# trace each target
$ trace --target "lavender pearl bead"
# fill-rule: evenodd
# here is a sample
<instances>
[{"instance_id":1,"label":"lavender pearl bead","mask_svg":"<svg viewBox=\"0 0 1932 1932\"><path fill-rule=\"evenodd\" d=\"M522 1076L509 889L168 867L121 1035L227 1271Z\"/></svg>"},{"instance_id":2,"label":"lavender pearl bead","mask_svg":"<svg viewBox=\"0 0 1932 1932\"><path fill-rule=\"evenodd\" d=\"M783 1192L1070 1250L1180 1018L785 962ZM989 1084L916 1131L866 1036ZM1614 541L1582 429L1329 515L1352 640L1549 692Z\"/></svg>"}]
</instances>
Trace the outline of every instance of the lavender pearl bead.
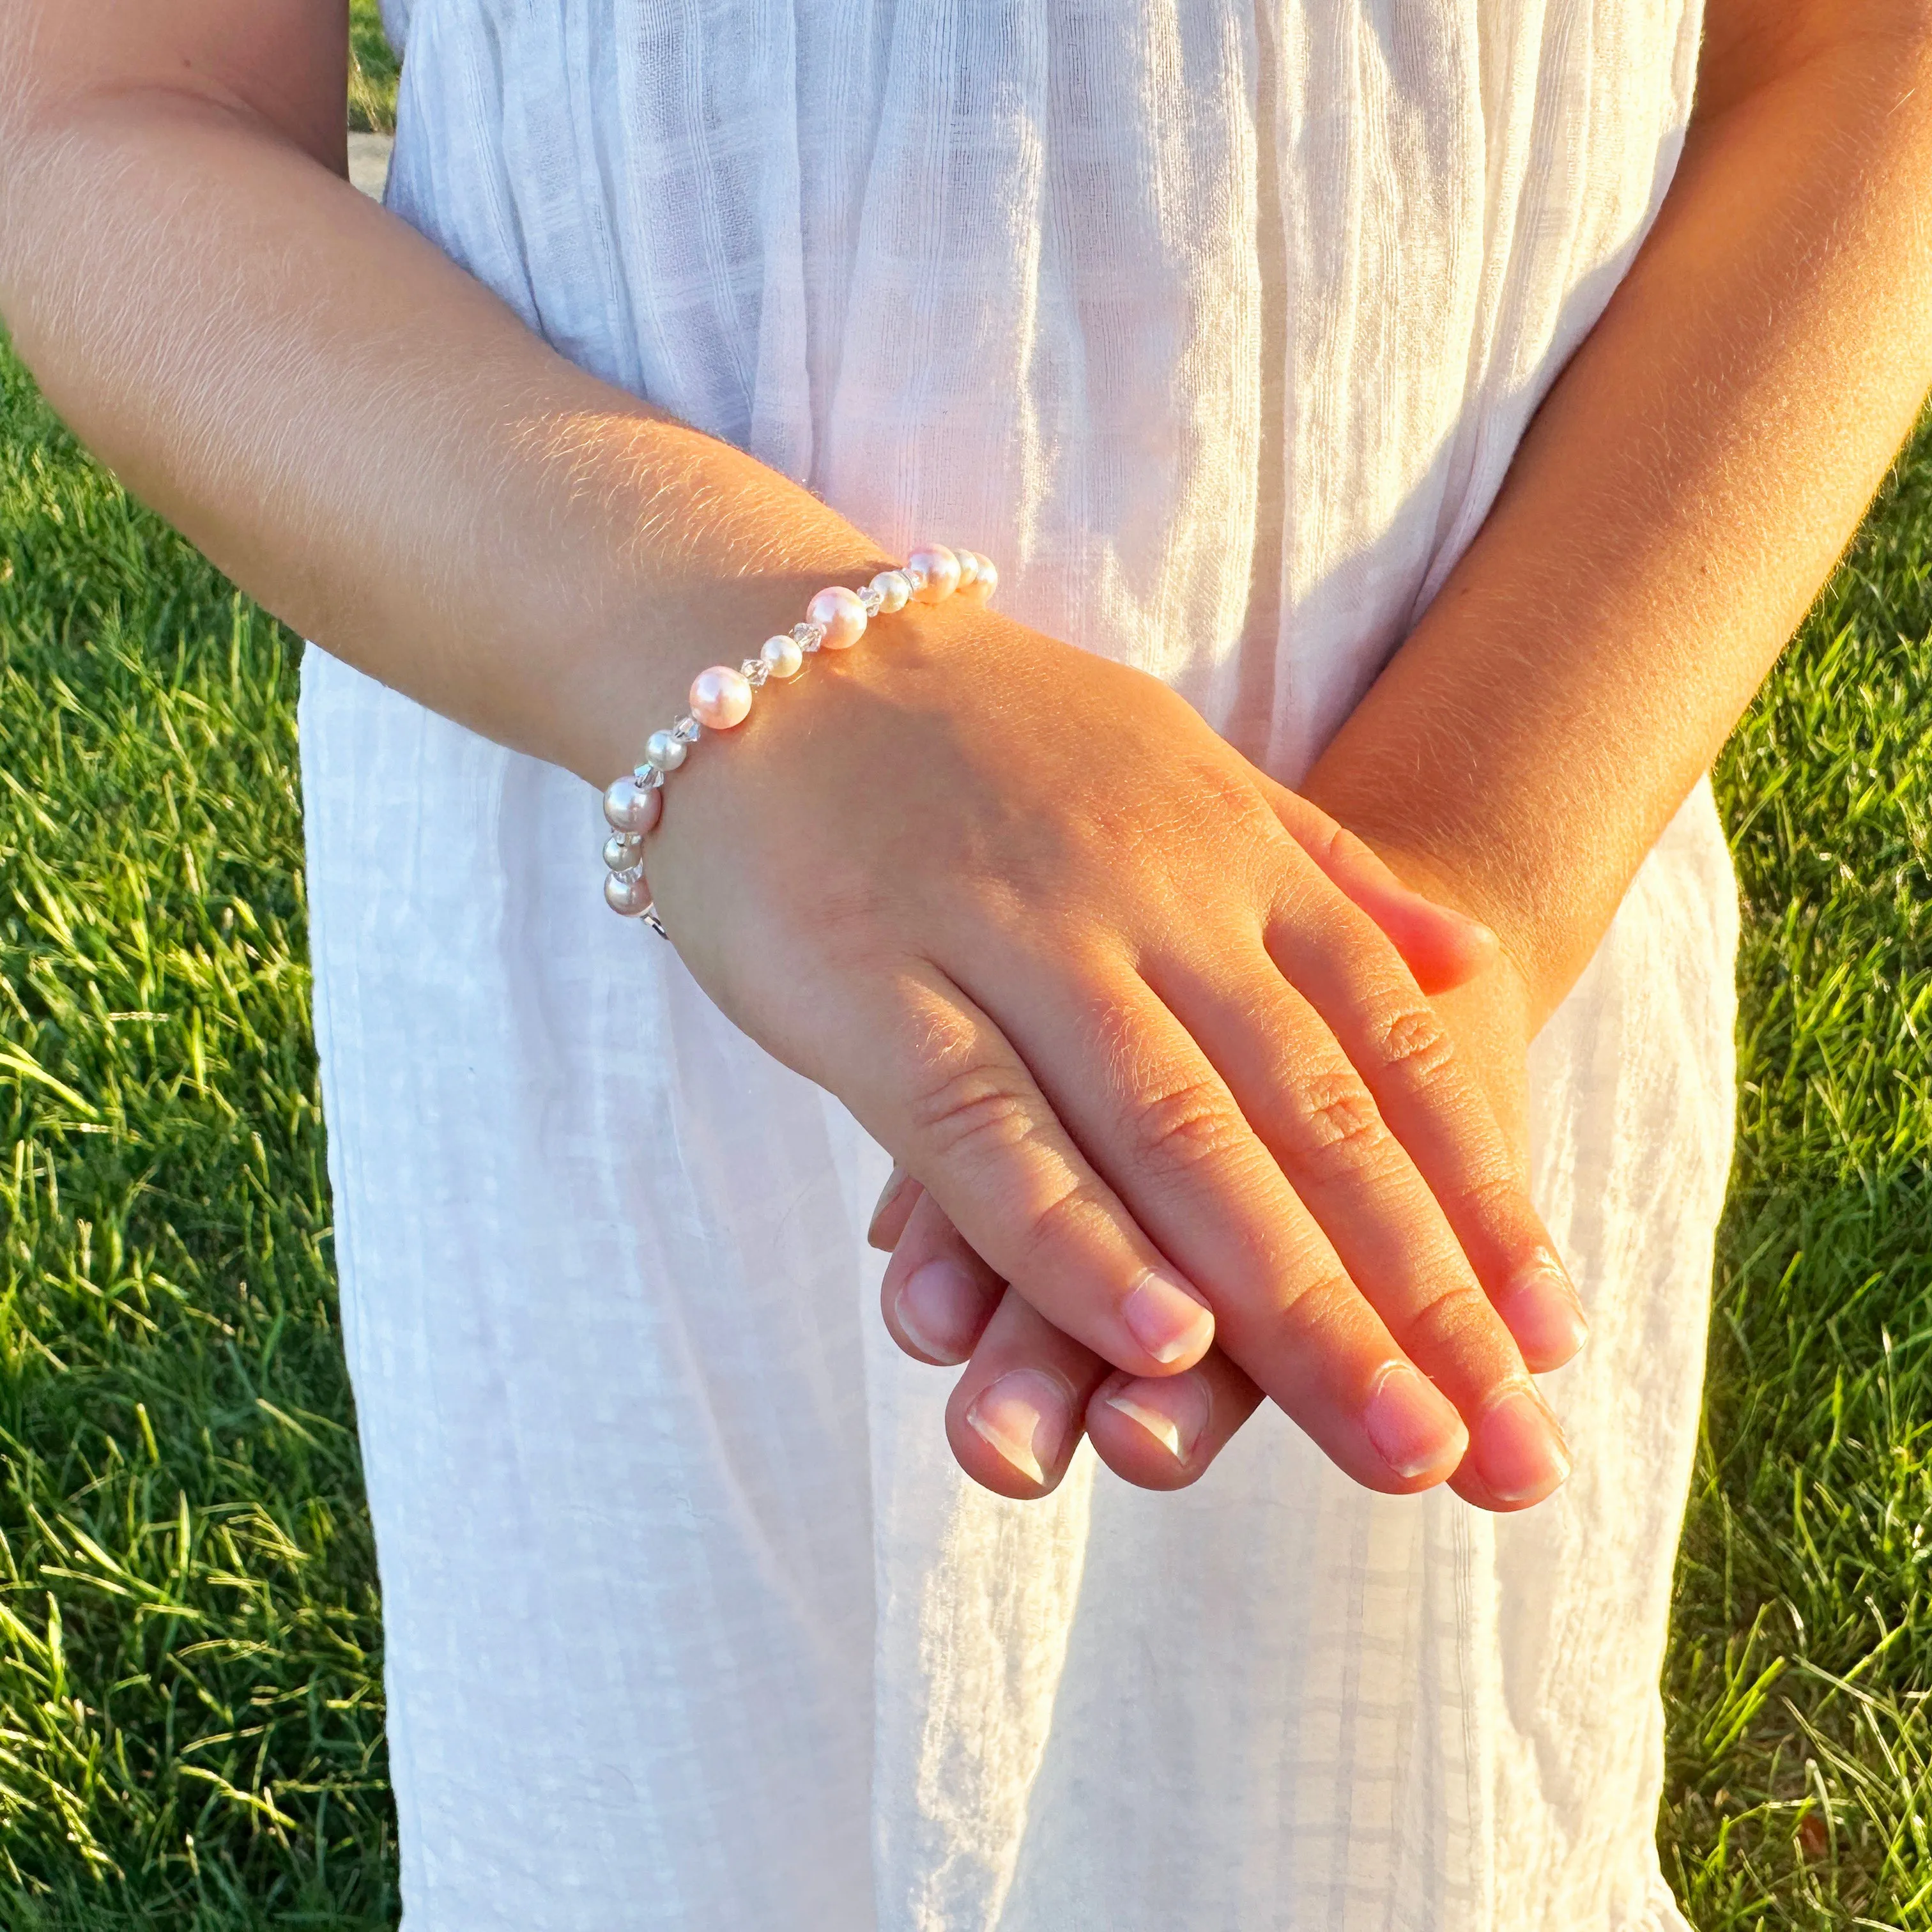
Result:
<instances>
[{"instance_id":1,"label":"lavender pearl bead","mask_svg":"<svg viewBox=\"0 0 1932 1932\"><path fill-rule=\"evenodd\" d=\"M624 916L634 917L640 914L651 902L650 890L641 872L631 876L613 872L607 874L604 886L604 898L610 909Z\"/></svg>"},{"instance_id":2,"label":"lavender pearl bead","mask_svg":"<svg viewBox=\"0 0 1932 1932\"><path fill-rule=\"evenodd\" d=\"M640 836L651 832L658 821L662 810L662 793L661 785L642 786L634 777L627 774L613 782L604 795L604 814L609 825L620 834Z\"/></svg>"}]
</instances>

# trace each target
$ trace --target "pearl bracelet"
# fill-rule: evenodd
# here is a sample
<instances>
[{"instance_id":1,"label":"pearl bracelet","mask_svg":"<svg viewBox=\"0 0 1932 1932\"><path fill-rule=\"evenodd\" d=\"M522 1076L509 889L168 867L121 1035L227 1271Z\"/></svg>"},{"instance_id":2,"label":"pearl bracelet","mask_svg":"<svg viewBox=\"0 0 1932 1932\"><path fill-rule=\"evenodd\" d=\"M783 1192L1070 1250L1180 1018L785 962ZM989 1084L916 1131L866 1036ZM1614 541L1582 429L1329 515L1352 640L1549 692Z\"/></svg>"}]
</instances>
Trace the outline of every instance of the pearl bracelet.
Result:
<instances>
[{"instance_id":1,"label":"pearl bracelet","mask_svg":"<svg viewBox=\"0 0 1932 1932\"><path fill-rule=\"evenodd\" d=\"M736 668L717 664L700 673L690 687L688 712L670 727L650 734L642 764L611 784L604 796L604 813L612 831L602 850L608 872L603 892L610 909L622 916L640 917L662 937L668 937L655 910L641 862L644 841L662 815L663 788L668 774L679 769L704 730L727 731L744 722L756 693L770 678L788 681L800 674L808 656L821 650L842 650L856 644L873 616L898 613L910 601L935 604L960 591L983 603L998 587L998 572L992 561L974 552L926 544L913 550L904 565L878 574L861 590L827 586L812 597L803 622L764 642L757 658L748 658Z\"/></svg>"}]
</instances>

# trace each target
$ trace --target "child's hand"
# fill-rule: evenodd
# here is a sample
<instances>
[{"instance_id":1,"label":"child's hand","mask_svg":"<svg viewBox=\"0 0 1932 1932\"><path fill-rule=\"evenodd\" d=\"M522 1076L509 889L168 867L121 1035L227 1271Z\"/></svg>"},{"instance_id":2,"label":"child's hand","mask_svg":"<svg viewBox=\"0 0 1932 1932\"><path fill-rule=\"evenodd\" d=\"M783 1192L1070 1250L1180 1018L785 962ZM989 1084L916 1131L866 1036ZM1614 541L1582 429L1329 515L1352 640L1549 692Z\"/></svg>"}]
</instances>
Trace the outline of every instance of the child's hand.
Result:
<instances>
[{"instance_id":1,"label":"child's hand","mask_svg":"<svg viewBox=\"0 0 1932 1932\"><path fill-rule=\"evenodd\" d=\"M874 1245L892 1251L883 1290L887 1326L908 1352L925 1360L969 1363L949 1406L948 1432L966 1471L1001 1493L1041 1495L1057 1484L1084 1427L1102 1458L1120 1477L1142 1487L1171 1490L1195 1482L1260 1402L1262 1394L1218 1348L1180 1376L1138 1378L1114 1370L1052 1329L986 1266L915 1180L896 1168L868 1231ZM1411 894L1398 920L1386 916L1389 901L1351 886L1352 894L1390 932L1457 1042L1459 1055L1481 1083L1521 1172L1527 1170L1525 1067L1528 1036L1516 975L1459 916ZM1546 1372L1571 1358L1586 1334L1574 1292L1560 1272L1528 1279L1498 1306L1530 1370ZM1451 1481L1466 1500L1492 1509L1520 1508L1547 1493L1519 1468L1506 1470L1492 1444L1486 1479L1480 1423L1475 1448ZM1058 1434L1033 1432L1010 1397L1013 1388L1078 1420ZM1022 1378L1003 1396L997 1385L1017 1371ZM1013 1469L1039 1478L1016 1489Z\"/></svg>"},{"instance_id":2,"label":"child's hand","mask_svg":"<svg viewBox=\"0 0 1932 1932\"><path fill-rule=\"evenodd\" d=\"M1153 1380L1191 1370L1213 1343L1360 1481L1399 1492L1443 1481L1462 1464L1472 1426L1530 1383L1520 1351L1492 1304L1542 1264L1547 1244L1488 1106L1384 925L1424 962L1441 926L1309 804L1266 780L1157 681L957 601L902 617L695 758L670 788L646 858L657 902L682 956L723 1010L769 1050L836 1094L922 1184L970 1248L1016 1291L1010 1318L1132 1376ZM985 1396L974 1412L995 1442L1069 1443L1079 1420L1072 1388L1026 1379ZM1544 1488L1564 1454L1553 1424L1536 1404L1509 1410ZM1028 1462L1024 1444L1002 1469L1012 1493L1036 1493Z\"/></svg>"}]
</instances>

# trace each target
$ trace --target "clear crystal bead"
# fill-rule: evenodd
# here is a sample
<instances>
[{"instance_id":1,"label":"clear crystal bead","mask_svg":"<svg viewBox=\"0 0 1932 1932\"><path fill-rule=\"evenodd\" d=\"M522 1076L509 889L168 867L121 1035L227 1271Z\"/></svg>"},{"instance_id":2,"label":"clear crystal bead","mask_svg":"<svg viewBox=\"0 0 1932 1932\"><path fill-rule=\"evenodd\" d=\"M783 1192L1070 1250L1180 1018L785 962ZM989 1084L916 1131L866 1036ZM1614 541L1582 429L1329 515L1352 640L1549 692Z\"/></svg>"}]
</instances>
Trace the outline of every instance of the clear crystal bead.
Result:
<instances>
[{"instance_id":1,"label":"clear crystal bead","mask_svg":"<svg viewBox=\"0 0 1932 1932\"><path fill-rule=\"evenodd\" d=\"M791 634L803 650L808 653L818 651L821 646L825 633L823 626L808 621L794 626Z\"/></svg>"},{"instance_id":2,"label":"clear crystal bead","mask_svg":"<svg viewBox=\"0 0 1932 1932\"><path fill-rule=\"evenodd\" d=\"M860 601L868 618L878 614L884 602L884 594L869 584L858 592Z\"/></svg>"},{"instance_id":3,"label":"clear crystal bead","mask_svg":"<svg viewBox=\"0 0 1932 1932\"><path fill-rule=\"evenodd\" d=\"M770 668L760 658L748 658L741 662L740 672L754 689L760 688L770 676Z\"/></svg>"},{"instance_id":4,"label":"clear crystal bead","mask_svg":"<svg viewBox=\"0 0 1932 1932\"><path fill-rule=\"evenodd\" d=\"M694 716L687 714L678 721L673 728L674 735L687 744L696 742L701 734L702 728Z\"/></svg>"}]
</instances>

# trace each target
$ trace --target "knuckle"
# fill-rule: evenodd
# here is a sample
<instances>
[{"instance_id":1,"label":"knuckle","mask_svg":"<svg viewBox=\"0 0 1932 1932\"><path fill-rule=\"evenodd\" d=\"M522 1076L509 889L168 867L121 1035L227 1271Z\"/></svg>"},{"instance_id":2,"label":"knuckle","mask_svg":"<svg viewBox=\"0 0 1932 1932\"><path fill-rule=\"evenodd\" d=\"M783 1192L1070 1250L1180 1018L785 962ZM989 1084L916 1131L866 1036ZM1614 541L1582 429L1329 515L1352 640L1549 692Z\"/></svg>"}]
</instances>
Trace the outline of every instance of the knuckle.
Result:
<instances>
[{"instance_id":1,"label":"knuckle","mask_svg":"<svg viewBox=\"0 0 1932 1932\"><path fill-rule=\"evenodd\" d=\"M945 1029L927 1042L910 1115L910 1126L935 1167L951 1171L986 1204L990 1193L1004 1232L1001 1270L1020 1282L1066 1271L1090 1246L1092 1228L1108 1216L1100 1184L1072 1156L1042 1098L1031 1090L1023 1071L962 1027Z\"/></svg>"},{"instance_id":2,"label":"knuckle","mask_svg":"<svg viewBox=\"0 0 1932 1932\"><path fill-rule=\"evenodd\" d=\"M1486 1298L1473 1281L1455 1278L1414 1310L1403 1323L1396 1338L1407 1353L1417 1358L1465 1358L1490 1353L1500 1324Z\"/></svg>"},{"instance_id":3,"label":"knuckle","mask_svg":"<svg viewBox=\"0 0 1932 1932\"><path fill-rule=\"evenodd\" d=\"M911 1108L911 1124L916 1134L938 1161L950 1162L1008 1150L1025 1139L1033 1130L1032 1110L1017 1090L1009 1070L979 1063L946 1070L916 1096Z\"/></svg>"},{"instance_id":4,"label":"knuckle","mask_svg":"<svg viewBox=\"0 0 1932 1932\"><path fill-rule=\"evenodd\" d=\"M1027 1204L1016 1232L1011 1274L1016 1283L1024 1284L1052 1275L1064 1280L1069 1274L1084 1274L1082 1263L1091 1246L1090 1237L1096 1223L1106 1217L1094 1185L1064 1172L1052 1186Z\"/></svg>"},{"instance_id":5,"label":"knuckle","mask_svg":"<svg viewBox=\"0 0 1932 1932\"><path fill-rule=\"evenodd\" d=\"M1454 1056L1449 1034L1433 1010L1424 1002L1402 1005L1382 1017L1378 1025L1376 1045L1383 1066L1418 1084L1436 1083L1447 1071Z\"/></svg>"},{"instance_id":6,"label":"knuckle","mask_svg":"<svg viewBox=\"0 0 1932 1932\"><path fill-rule=\"evenodd\" d=\"M1338 1266L1331 1264L1312 1268L1302 1280L1292 1284L1281 1302L1280 1313L1301 1337L1303 1344L1319 1352L1327 1342L1345 1332L1357 1310L1360 1298L1354 1282Z\"/></svg>"},{"instance_id":7,"label":"knuckle","mask_svg":"<svg viewBox=\"0 0 1932 1932\"><path fill-rule=\"evenodd\" d=\"M1535 1238L1525 1222L1533 1214L1522 1178L1508 1164L1500 1160L1483 1163L1474 1172L1461 1178L1454 1192L1458 1214L1478 1226L1521 1231L1521 1238L1527 1243Z\"/></svg>"},{"instance_id":8,"label":"knuckle","mask_svg":"<svg viewBox=\"0 0 1932 1932\"><path fill-rule=\"evenodd\" d=\"M1384 1166L1394 1151L1394 1143L1370 1093L1353 1075L1337 1070L1317 1076L1309 1082L1301 1096L1300 1125L1304 1161L1312 1161L1328 1172L1357 1174Z\"/></svg>"},{"instance_id":9,"label":"knuckle","mask_svg":"<svg viewBox=\"0 0 1932 1932\"><path fill-rule=\"evenodd\" d=\"M1004 1056L988 1050L973 1027L946 1018L934 1018L914 1042L908 1124L933 1158L942 1162L994 1154L1022 1142L1037 1126L1036 1114L1019 1068Z\"/></svg>"},{"instance_id":10,"label":"knuckle","mask_svg":"<svg viewBox=\"0 0 1932 1932\"><path fill-rule=\"evenodd\" d=\"M1134 1153L1139 1162L1160 1173L1181 1174L1225 1154L1238 1144L1244 1128L1228 1099L1207 1080L1184 1080L1172 1086L1136 1096L1130 1116Z\"/></svg>"}]
</instances>

